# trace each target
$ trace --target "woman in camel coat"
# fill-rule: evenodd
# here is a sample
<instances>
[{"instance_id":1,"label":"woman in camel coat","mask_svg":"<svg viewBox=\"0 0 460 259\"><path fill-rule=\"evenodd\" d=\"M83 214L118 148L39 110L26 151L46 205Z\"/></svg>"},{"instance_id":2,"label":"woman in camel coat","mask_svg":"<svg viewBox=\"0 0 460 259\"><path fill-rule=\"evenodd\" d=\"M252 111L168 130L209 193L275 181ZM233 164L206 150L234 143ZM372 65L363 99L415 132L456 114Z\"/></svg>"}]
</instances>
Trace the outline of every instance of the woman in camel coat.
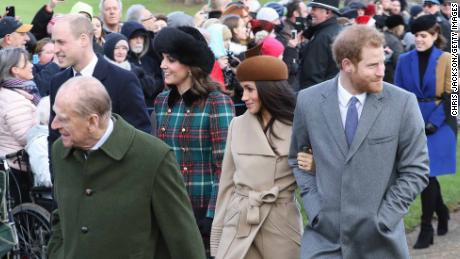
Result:
<instances>
[{"instance_id":1,"label":"woman in camel coat","mask_svg":"<svg viewBox=\"0 0 460 259\"><path fill-rule=\"evenodd\" d=\"M246 60L240 65L237 71L237 76L244 90L243 99L248 109L243 115L232 120L229 130L217 202L216 212L211 233L211 255L218 259L259 258L263 259L278 258L288 259L299 257L300 242L302 227L300 213L294 198L295 180L287 161L290 142L291 128L295 99L286 80L288 76L286 65L280 60L270 56L257 56Z\"/></svg>"}]
</instances>

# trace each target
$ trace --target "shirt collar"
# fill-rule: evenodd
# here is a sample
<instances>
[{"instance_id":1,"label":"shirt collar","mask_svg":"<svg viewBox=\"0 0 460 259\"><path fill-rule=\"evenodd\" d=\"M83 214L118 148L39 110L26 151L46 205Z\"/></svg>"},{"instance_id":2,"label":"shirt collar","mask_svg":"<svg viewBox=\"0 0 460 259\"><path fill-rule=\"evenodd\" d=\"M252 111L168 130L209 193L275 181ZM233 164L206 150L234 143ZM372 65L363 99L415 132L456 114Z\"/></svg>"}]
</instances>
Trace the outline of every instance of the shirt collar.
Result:
<instances>
[{"instance_id":1,"label":"shirt collar","mask_svg":"<svg viewBox=\"0 0 460 259\"><path fill-rule=\"evenodd\" d=\"M367 95L367 93L363 93L358 95L353 95L348 92L343 86L341 83L341 78L339 75L338 82L338 96L339 104L344 107L346 107L352 97L356 97L361 105L364 105Z\"/></svg>"},{"instance_id":2,"label":"shirt collar","mask_svg":"<svg viewBox=\"0 0 460 259\"><path fill-rule=\"evenodd\" d=\"M101 138L99 140L90 150L93 151L99 149L107 140L111 134L114 128L112 119L110 119L108 123L108 126L105 132Z\"/></svg>"},{"instance_id":3,"label":"shirt collar","mask_svg":"<svg viewBox=\"0 0 460 259\"><path fill-rule=\"evenodd\" d=\"M86 67L83 68L80 72L81 75L84 76L93 76L94 71L98 60L97 56L94 53L93 56L91 60ZM72 68L74 76L78 72L73 68Z\"/></svg>"}]
</instances>

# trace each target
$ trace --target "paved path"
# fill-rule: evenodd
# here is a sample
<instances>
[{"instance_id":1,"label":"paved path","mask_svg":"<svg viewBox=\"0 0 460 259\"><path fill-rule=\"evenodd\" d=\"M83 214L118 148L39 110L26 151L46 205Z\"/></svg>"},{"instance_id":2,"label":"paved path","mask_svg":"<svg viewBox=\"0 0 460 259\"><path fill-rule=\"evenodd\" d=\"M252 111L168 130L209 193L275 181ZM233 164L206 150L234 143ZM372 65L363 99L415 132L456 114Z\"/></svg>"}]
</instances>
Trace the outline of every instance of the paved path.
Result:
<instances>
[{"instance_id":1,"label":"paved path","mask_svg":"<svg viewBox=\"0 0 460 259\"><path fill-rule=\"evenodd\" d=\"M417 228L411 233L407 234L407 238L411 256L414 259L460 259L460 210L458 210L454 213L451 213L451 219L449 222L449 232L444 236L435 236L433 245L426 249L422 249L414 250L412 248L417 238L419 232L419 228ZM436 233L437 222L434 220L433 225Z\"/></svg>"}]
</instances>

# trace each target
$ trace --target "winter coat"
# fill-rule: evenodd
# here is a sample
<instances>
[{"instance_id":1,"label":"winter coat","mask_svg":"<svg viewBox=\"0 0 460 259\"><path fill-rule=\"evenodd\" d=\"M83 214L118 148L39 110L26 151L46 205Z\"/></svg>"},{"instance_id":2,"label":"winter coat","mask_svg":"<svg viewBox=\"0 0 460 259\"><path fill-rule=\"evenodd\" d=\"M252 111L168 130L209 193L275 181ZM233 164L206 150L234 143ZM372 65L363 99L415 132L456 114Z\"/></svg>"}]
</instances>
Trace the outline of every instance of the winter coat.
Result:
<instances>
[{"instance_id":1,"label":"winter coat","mask_svg":"<svg viewBox=\"0 0 460 259\"><path fill-rule=\"evenodd\" d=\"M211 233L211 254L216 256L215 258L235 259L252 258L248 253L252 246L258 245L256 239L263 237L263 246L258 248L263 258L298 258L300 250L300 241L302 230L301 216L294 198L294 191L297 186L291 169L288 164L287 157L289 151L291 127L276 120L273 127L276 133L281 139L272 138L272 146L277 149L278 156L272 149L257 117L251 113L247 112L241 116L234 118L230 126L220 182L216 211ZM276 228L279 235L264 235L264 229Z\"/></svg>"},{"instance_id":2,"label":"winter coat","mask_svg":"<svg viewBox=\"0 0 460 259\"><path fill-rule=\"evenodd\" d=\"M300 62L299 75L299 89L303 89L308 87L325 81L334 77L339 71L333 58L331 46L335 38L342 28L337 22L336 16L329 19L309 29L313 34L308 43L302 47L299 55L301 60Z\"/></svg>"},{"instance_id":3,"label":"winter coat","mask_svg":"<svg viewBox=\"0 0 460 259\"><path fill-rule=\"evenodd\" d=\"M428 143L428 149L430 160L430 176L437 176L447 174L454 174L456 171L456 139L457 128L455 118L450 115L450 98L445 93L451 92L451 78L450 57L448 60L445 74L439 74L437 65L443 52L437 48L433 47L423 79L423 85L420 85L419 68L419 58L416 50L413 50L400 56L395 74L395 84L400 87L410 92L414 93L419 101L418 103L425 123L433 123L438 129L432 134L427 135ZM444 83L437 83L438 80L443 80ZM436 89L438 84L441 89Z\"/></svg>"},{"instance_id":4,"label":"winter coat","mask_svg":"<svg viewBox=\"0 0 460 259\"><path fill-rule=\"evenodd\" d=\"M26 142L27 131L38 123L35 115L36 107L29 98L27 93L19 89L11 90L13 89L0 88L0 155L6 155L24 149ZM17 169L20 168L16 161L11 166Z\"/></svg>"},{"instance_id":5,"label":"winter coat","mask_svg":"<svg viewBox=\"0 0 460 259\"><path fill-rule=\"evenodd\" d=\"M54 193L59 209L54 212L52 235L48 248L49 259L60 259L82 258L91 259L125 259L130 258L201 259L205 258L203 245L193 215L189 200L172 150L158 139L135 129L119 116L114 113L114 129L105 143L98 149L86 155L80 149L64 147L61 140L54 142L52 155L55 177Z\"/></svg>"}]
</instances>

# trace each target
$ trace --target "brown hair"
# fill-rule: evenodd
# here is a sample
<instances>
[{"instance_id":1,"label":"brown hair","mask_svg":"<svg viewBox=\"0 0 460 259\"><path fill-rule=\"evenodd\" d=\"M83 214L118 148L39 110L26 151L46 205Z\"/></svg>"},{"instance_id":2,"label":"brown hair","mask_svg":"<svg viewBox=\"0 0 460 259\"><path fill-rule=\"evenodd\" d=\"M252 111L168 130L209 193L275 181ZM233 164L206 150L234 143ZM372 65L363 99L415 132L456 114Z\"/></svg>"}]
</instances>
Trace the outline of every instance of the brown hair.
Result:
<instances>
[{"instance_id":1,"label":"brown hair","mask_svg":"<svg viewBox=\"0 0 460 259\"><path fill-rule=\"evenodd\" d=\"M239 23L239 21L241 18L240 16L236 15L226 15L221 18L223 24L227 26L230 31L232 35L232 37L231 39L233 42L240 43L240 41L236 36L234 32L234 29L238 27Z\"/></svg>"},{"instance_id":2,"label":"brown hair","mask_svg":"<svg viewBox=\"0 0 460 259\"><path fill-rule=\"evenodd\" d=\"M354 64L358 64L361 60L361 53L363 48L368 46L373 47L383 47L385 42L383 34L378 31L374 28L370 27L366 25L353 25L348 27L341 31L337 37L332 45L333 55L334 59L336 63L340 69L342 68L342 64L341 64L344 59L349 59Z\"/></svg>"},{"instance_id":3,"label":"brown hair","mask_svg":"<svg viewBox=\"0 0 460 259\"><path fill-rule=\"evenodd\" d=\"M446 38L441 34L441 28L439 24L437 22L434 26L427 30L425 31L432 35L434 35L437 33L438 36L434 43L435 46L440 49L444 48L446 46L447 42Z\"/></svg>"},{"instance_id":4,"label":"brown hair","mask_svg":"<svg viewBox=\"0 0 460 259\"><path fill-rule=\"evenodd\" d=\"M200 105L205 103L203 101L206 99L210 92L215 90L219 88L219 84L215 82L210 78L209 74L204 71L199 67L194 66L190 66L190 70L192 79L192 86L189 90L196 95L198 95L203 98L200 98Z\"/></svg>"},{"instance_id":5,"label":"brown hair","mask_svg":"<svg viewBox=\"0 0 460 259\"><path fill-rule=\"evenodd\" d=\"M51 39L47 37L45 37L38 41L34 50L34 54L35 53L40 55L41 51L42 51L43 47L49 43L53 43Z\"/></svg>"}]
</instances>

